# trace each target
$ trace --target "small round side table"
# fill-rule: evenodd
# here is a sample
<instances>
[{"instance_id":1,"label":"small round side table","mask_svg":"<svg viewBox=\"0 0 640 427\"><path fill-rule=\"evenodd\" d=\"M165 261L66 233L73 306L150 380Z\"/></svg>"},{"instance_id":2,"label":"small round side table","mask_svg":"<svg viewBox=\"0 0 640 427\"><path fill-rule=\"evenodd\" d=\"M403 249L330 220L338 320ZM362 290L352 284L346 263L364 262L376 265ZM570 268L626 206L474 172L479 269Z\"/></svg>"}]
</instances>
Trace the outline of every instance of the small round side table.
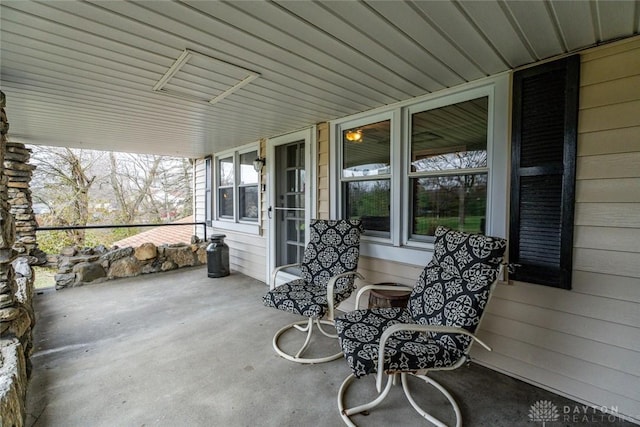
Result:
<instances>
[{"instance_id":1,"label":"small round side table","mask_svg":"<svg viewBox=\"0 0 640 427\"><path fill-rule=\"evenodd\" d=\"M398 307L406 307L411 291L403 290L374 290L370 290L369 301L369 308ZM397 283L386 282L384 283L377 283L377 285L397 285Z\"/></svg>"}]
</instances>

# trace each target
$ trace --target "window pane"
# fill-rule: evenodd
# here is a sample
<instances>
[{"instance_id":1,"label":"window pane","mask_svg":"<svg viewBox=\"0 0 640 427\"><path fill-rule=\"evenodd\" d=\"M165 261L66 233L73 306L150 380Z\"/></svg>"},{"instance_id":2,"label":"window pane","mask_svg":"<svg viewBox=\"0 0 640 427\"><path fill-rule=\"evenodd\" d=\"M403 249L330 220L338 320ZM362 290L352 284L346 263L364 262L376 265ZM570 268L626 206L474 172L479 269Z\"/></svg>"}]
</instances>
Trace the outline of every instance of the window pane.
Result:
<instances>
[{"instance_id":1,"label":"window pane","mask_svg":"<svg viewBox=\"0 0 640 427\"><path fill-rule=\"evenodd\" d=\"M294 167L298 166L298 146L297 144L293 144L286 147L286 159L287 157L286 164L287 162L286 167Z\"/></svg>"},{"instance_id":2,"label":"window pane","mask_svg":"<svg viewBox=\"0 0 640 427\"><path fill-rule=\"evenodd\" d=\"M293 242L298 242L304 245L305 234L304 219L296 219L286 218L287 224L287 240Z\"/></svg>"},{"instance_id":3,"label":"window pane","mask_svg":"<svg viewBox=\"0 0 640 427\"><path fill-rule=\"evenodd\" d=\"M286 192L291 193L305 193L305 169L291 169L286 172Z\"/></svg>"},{"instance_id":4,"label":"window pane","mask_svg":"<svg viewBox=\"0 0 640 427\"><path fill-rule=\"evenodd\" d=\"M437 225L443 225L460 231L485 233L487 174L474 174L472 175L452 175L448 176L416 178L411 179L412 189L412 235L433 236Z\"/></svg>"},{"instance_id":5,"label":"window pane","mask_svg":"<svg viewBox=\"0 0 640 427\"><path fill-rule=\"evenodd\" d=\"M351 177L368 176L386 174L390 173L390 120L385 121L343 131L343 177Z\"/></svg>"},{"instance_id":6,"label":"window pane","mask_svg":"<svg viewBox=\"0 0 640 427\"><path fill-rule=\"evenodd\" d=\"M239 204L240 218L244 220L252 220L257 221L258 217L258 186L247 186L245 187L239 187Z\"/></svg>"},{"instance_id":7,"label":"window pane","mask_svg":"<svg viewBox=\"0 0 640 427\"><path fill-rule=\"evenodd\" d=\"M246 153L240 155L240 184L258 184L258 172L256 172L253 166L253 162L257 157L257 151L254 151Z\"/></svg>"},{"instance_id":8,"label":"window pane","mask_svg":"<svg viewBox=\"0 0 640 427\"><path fill-rule=\"evenodd\" d=\"M219 192L218 203L218 213L220 217L233 218L233 188L221 188L217 191Z\"/></svg>"},{"instance_id":9,"label":"window pane","mask_svg":"<svg viewBox=\"0 0 640 427\"><path fill-rule=\"evenodd\" d=\"M293 263L299 263L303 260L303 255L304 247L296 244L286 244L287 248L286 263L290 264Z\"/></svg>"},{"instance_id":10,"label":"window pane","mask_svg":"<svg viewBox=\"0 0 640 427\"><path fill-rule=\"evenodd\" d=\"M219 175L219 186L228 186L234 184L234 176L233 157L228 157L230 158L220 159L218 163L219 163L218 171Z\"/></svg>"},{"instance_id":11,"label":"window pane","mask_svg":"<svg viewBox=\"0 0 640 427\"><path fill-rule=\"evenodd\" d=\"M361 219L365 230L389 233L390 229L390 179L378 180L350 182L345 183L345 195L346 217L350 219Z\"/></svg>"},{"instance_id":12,"label":"window pane","mask_svg":"<svg viewBox=\"0 0 640 427\"><path fill-rule=\"evenodd\" d=\"M205 221L211 221L212 217L212 211L211 213L212 207L212 202L211 198L212 196L211 189L206 189L205 192Z\"/></svg>"},{"instance_id":13,"label":"window pane","mask_svg":"<svg viewBox=\"0 0 640 427\"><path fill-rule=\"evenodd\" d=\"M286 207L303 208L304 208L304 195L287 195L286 198L287 198L287 202Z\"/></svg>"},{"instance_id":14,"label":"window pane","mask_svg":"<svg viewBox=\"0 0 640 427\"><path fill-rule=\"evenodd\" d=\"M414 172L487 167L487 137L488 115L488 97L481 98L414 114L412 115L411 128L411 169Z\"/></svg>"}]
</instances>

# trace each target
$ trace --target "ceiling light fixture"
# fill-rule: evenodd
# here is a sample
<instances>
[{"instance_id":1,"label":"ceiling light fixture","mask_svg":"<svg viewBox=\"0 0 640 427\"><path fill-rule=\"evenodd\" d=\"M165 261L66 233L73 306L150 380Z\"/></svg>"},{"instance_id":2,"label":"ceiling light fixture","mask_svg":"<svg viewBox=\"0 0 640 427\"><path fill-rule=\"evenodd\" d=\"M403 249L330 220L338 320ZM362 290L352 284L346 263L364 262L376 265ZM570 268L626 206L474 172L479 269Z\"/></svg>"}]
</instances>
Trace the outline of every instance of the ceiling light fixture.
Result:
<instances>
[{"instance_id":1,"label":"ceiling light fixture","mask_svg":"<svg viewBox=\"0 0 640 427\"><path fill-rule=\"evenodd\" d=\"M345 136L347 140L351 142L358 143L362 142L362 136L363 138L362 132L359 128L358 130L350 130L346 132Z\"/></svg>"}]
</instances>

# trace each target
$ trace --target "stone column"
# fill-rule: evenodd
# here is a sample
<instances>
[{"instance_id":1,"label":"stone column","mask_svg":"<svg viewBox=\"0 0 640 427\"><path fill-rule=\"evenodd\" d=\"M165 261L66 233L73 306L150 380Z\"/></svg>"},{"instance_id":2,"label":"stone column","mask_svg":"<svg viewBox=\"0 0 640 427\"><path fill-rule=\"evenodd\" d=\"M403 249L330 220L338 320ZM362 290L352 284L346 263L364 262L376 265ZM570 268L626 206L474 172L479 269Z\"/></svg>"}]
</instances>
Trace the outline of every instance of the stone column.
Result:
<instances>
[{"instance_id":1,"label":"stone column","mask_svg":"<svg viewBox=\"0 0 640 427\"><path fill-rule=\"evenodd\" d=\"M7 136L9 125L5 111L5 94L0 90L0 279L0 411L3 423L12 426L23 426L26 418L25 404L28 373L28 359L32 344L31 330L33 325L34 319L29 292L21 295L16 281L13 263L16 259L18 253L13 248L15 237L15 222L8 203L8 176L5 172L4 163L7 152Z\"/></svg>"},{"instance_id":2,"label":"stone column","mask_svg":"<svg viewBox=\"0 0 640 427\"><path fill-rule=\"evenodd\" d=\"M14 248L21 256L36 257L28 260L30 265L40 265L46 263L46 254L37 248L36 235L37 225L32 207L32 200L30 186L33 171L36 167L28 163L31 156L31 150L21 143L7 142L4 158L4 172L7 176L8 182L8 201L10 208L10 213L14 216L16 229Z\"/></svg>"}]
</instances>

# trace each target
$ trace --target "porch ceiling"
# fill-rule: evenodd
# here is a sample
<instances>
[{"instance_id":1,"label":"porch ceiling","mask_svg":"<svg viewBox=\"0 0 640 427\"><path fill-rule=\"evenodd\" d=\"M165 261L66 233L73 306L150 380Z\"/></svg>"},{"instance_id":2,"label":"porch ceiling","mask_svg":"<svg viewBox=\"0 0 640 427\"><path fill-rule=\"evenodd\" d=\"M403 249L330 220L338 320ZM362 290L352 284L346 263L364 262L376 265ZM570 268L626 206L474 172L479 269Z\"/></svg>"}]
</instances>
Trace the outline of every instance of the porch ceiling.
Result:
<instances>
[{"instance_id":1,"label":"porch ceiling","mask_svg":"<svg viewBox=\"0 0 640 427\"><path fill-rule=\"evenodd\" d=\"M640 4L635 1L389 1L236 1L34 2L3 0L0 5L1 25L0 83L7 96L11 140L28 143L197 157L311 125L460 84L549 57L614 39L632 36L640 31ZM160 91L151 90L186 48L194 54ZM259 76L229 94L225 92L250 75ZM213 104L208 101L223 93L227 96Z\"/></svg>"}]
</instances>

